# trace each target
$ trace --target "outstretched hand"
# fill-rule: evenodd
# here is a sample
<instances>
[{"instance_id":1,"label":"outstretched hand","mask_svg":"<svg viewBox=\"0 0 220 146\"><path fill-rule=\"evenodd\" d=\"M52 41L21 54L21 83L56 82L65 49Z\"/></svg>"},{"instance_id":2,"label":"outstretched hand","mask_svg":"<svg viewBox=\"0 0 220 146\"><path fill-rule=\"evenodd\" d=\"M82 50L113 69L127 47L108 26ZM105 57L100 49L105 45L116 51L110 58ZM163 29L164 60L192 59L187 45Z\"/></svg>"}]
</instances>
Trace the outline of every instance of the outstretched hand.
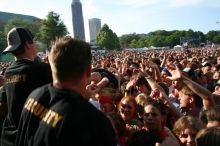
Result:
<instances>
[{"instance_id":1,"label":"outstretched hand","mask_svg":"<svg viewBox=\"0 0 220 146\"><path fill-rule=\"evenodd\" d=\"M128 82L126 86L126 90L130 90L133 86L134 87L136 80L134 77L133 79L132 79Z\"/></svg>"},{"instance_id":2,"label":"outstretched hand","mask_svg":"<svg viewBox=\"0 0 220 146\"><path fill-rule=\"evenodd\" d=\"M92 83L86 86L86 93L89 97L87 98L90 98L94 95L99 92L100 89L96 84Z\"/></svg>"},{"instance_id":3,"label":"outstretched hand","mask_svg":"<svg viewBox=\"0 0 220 146\"><path fill-rule=\"evenodd\" d=\"M172 76L168 76L167 78L171 80L177 80L181 78L182 76L182 75L181 71L177 65L170 65L169 64L168 69Z\"/></svg>"}]
</instances>

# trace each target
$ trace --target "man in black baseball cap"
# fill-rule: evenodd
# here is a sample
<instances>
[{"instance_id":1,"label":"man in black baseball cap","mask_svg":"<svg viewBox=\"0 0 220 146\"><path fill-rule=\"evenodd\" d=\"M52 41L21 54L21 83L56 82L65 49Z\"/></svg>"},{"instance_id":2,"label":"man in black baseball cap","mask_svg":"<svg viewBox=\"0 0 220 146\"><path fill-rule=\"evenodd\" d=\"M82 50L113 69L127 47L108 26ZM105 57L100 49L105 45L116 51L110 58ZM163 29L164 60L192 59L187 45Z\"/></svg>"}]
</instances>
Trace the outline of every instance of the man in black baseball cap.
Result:
<instances>
[{"instance_id":1,"label":"man in black baseball cap","mask_svg":"<svg viewBox=\"0 0 220 146\"><path fill-rule=\"evenodd\" d=\"M5 79L5 83L2 91L0 94L0 110L3 108L2 105L7 105L8 112L3 124L2 128L2 132L0 144L2 146L10 146L15 145L15 141L17 133L17 130L22 109L27 97L30 93L32 91L38 87L48 83L52 81L52 77L50 67L49 65L41 62L33 61L37 56L37 50L36 43L32 34L28 29L21 27L16 27L11 29L8 33L7 38L8 44L7 48L2 53L11 53L15 56L16 60L13 64L6 69L4 75Z\"/></svg>"}]
</instances>

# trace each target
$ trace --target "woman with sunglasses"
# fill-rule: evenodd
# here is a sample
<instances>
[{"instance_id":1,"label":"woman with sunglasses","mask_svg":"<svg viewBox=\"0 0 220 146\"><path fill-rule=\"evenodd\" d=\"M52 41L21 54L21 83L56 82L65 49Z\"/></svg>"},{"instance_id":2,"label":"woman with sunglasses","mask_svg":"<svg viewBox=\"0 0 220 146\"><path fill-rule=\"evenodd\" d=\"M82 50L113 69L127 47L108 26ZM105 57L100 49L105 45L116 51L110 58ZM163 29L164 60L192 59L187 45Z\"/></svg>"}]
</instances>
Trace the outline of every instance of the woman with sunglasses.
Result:
<instances>
[{"instance_id":1,"label":"woman with sunglasses","mask_svg":"<svg viewBox=\"0 0 220 146\"><path fill-rule=\"evenodd\" d=\"M141 129L143 125L141 121L138 119L137 118L137 104L135 100L132 96L126 96L122 98L118 106L118 110L121 116L125 122L126 123L126 127L129 132L129 133L134 131L137 130Z\"/></svg>"}]
</instances>

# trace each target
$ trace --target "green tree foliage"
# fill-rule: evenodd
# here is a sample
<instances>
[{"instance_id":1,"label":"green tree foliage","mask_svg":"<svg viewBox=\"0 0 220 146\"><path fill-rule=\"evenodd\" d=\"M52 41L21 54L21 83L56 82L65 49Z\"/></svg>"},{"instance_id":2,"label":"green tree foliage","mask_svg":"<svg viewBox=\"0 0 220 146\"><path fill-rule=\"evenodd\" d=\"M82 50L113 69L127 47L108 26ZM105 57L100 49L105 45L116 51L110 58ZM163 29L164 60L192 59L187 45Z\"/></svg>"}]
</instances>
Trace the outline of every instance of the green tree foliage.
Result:
<instances>
[{"instance_id":1,"label":"green tree foliage","mask_svg":"<svg viewBox=\"0 0 220 146\"><path fill-rule=\"evenodd\" d=\"M179 44L179 40L180 40L178 36L179 35L172 34L174 35L172 35L165 37L165 42L166 40L165 46L174 46L178 44Z\"/></svg>"},{"instance_id":2,"label":"green tree foliage","mask_svg":"<svg viewBox=\"0 0 220 146\"><path fill-rule=\"evenodd\" d=\"M120 48L120 43L119 38L118 38L116 33L113 33L114 42L115 46L116 49L120 49L121 47Z\"/></svg>"},{"instance_id":3,"label":"green tree foliage","mask_svg":"<svg viewBox=\"0 0 220 146\"><path fill-rule=\"evenodd\" d=\"M206 42L207 39L215 43L220 43L219 38L220 31L211 31L206 34L208 35L204 35L202 32L198 31L194 31L191 29L187 30L189 31L184 31L172 30L174 31L159 30L152 32L149 33L145 35L141 34L137 34L133 33L133 34L122 35L120 38L120 42L122 47L125 48L140 48L154 46L160 47L167 46L172 47L176 45L181 44L185 42L189 42L191 46L199 46L200 43L205 42Z\"/></svg>"},{"instance_id":4,"label":"green tree foliage","mask_svg":"<svg viewBox=\"0 0 220 146\"><path fill-rule=\"evenodd\" d=\"M129 45L133 48L138 48L139 47L138 42L138 40L134 39L131 41L131 45Z\"/></svg>"},{"instance_id":5,"label":"green tree foliage","mask_svg":"<svg viewBox=\"0 0 220 146\"><path fill-rule=\"evenodd\" d=\"M140 36L134 33L132 34L126 34L121 36L120 39L120 43L123 48L130 48L131 46L132 39L133 41L134 39L137 40L141 39L140 38Z\"/></svg>"},{"instance_id":6,"label":"green tree foliage","mask_svg":"<svg viewBox=\"0 0 220 146\"><path fill-rule=\"evenodd\" d=\"M141 48L148 46L147 45L146 41L144 40L146 40L145 37L141 37L138 41L138 46Z\"/></svg>"},{"instance_id":7,"label":"green tree foliage","mask_svg":"<svg viewBox=\"0 0 220 146\"><path fill-rule=\"evenodd\" d=\"M215 37L214 35L213 42L216 43L220 44L220 30L219 32Z\"/></svg>"},{"instance_id":8,"label":"green tree foliage","mask_svg":"<svg viewBox=\"0 0 220 146\"><path fill-rule=\"evenodd\" d=\"M206 35L207 40L215 43L220 43L220 37L219 39L220 35L220 31L209 31Z\"/></svg>"},{"instance_id":9,"label":"green tree foliage","mask_svg":"<svg viewBox=\"0 0 220 146\"><path fill-rule=\"evenodd\" d=\"M34 35L36 35L38 33L41 26L41 22L39 21L34 22L26 20L20 17L14 17L13 19L9 20L9 21L4 27L4 33L7 37L7 33L14 27L24 27L29 29L33 34Z\"/></svg>"},{"instance_id":10,"label":"green tree foliage","mask_svg":"<svg viewBox=\"0 0 220 146\"><path fill-rule=\"evenodd\" d=\"M7 44L7 42L6 37L3 31L0 31L0 53L2 53L2 51L6 48Z\"/></svg>"},{"instance_id":11,"label":"green tree foliage","mask_svg":"<svg viewBox=\"0 0 220 146\"><path fill-rule=\"evenodd\" d=\"M109 50L118 49L120 48L120 44L119 39L115 33L109 28L107 24L104 24L101 29L97 35L97 44L101 47L99 48L103 48Z\"/></svg>"},{"instance_id":12,"label":"green tree foliage","mask_svg":"<svg viewBox=\"0 0 220 146\"><path fill-rule=\"evenodd\" d=\"M149 35L154 36L169 36L170 34L170 32L165 30L156 30L158 31L150 32Z\"/></svg>"},{"instance_id":13,"label":"green tree foliage","mask_svg":"<svg viewBox=\"0 0 220 146\"><path fill-rule=\"evenodd\" d=\"M52 11L50 12L49 12L46 19L44 20L43 21L41 29L39 35L38 33L38 38L48 49L50 46L52 41L56 41L54 40L58 37L61 37L67 35L68 33L67 29L64 23L60 18L60 15Z\"/></svg>"}]
</instances>

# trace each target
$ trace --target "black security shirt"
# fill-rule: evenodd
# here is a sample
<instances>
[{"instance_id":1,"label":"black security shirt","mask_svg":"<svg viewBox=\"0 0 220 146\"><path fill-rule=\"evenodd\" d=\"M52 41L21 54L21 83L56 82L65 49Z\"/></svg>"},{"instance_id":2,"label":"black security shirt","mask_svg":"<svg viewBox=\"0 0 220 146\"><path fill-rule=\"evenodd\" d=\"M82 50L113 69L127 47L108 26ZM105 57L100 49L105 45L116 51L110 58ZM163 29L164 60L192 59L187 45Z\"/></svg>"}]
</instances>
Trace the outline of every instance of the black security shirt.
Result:
<instances>
[{"instance_id":1,"label":"black security shirt","mask_svg":"<svg viewBox=\"0 0 220 146\"><path fill-rule=\"evenodd\" d=\"M104 114L99 111L95 108L79 94L73 91L64 89L59 89L55 88L50 85L48 85L37 89L31 93L28 99L22 112L17 140L17 145L23 146L27 145L42 146L69 146L73 145L86 146L115 146L116 144L115 134L110 121L106 118Z\"/></svg>"},{"instance_id":2,"label":"black security shirt","mask_svg":"<svg viewBox=\"0 0 220 146\"><path fill-rule=\"evenodd\" d=\"M52 81L52 77L50 68L48 64L38 62L29 60L27 59L23 59L15 61L11 66L10 66L6 69L5 74L5 82L4 89L6 94L6 98L1 99L2 101L7 102L8 110L8 115L7 115L3 125L2 132L2 145L14 145L17 127L19 122L20 115L24 104L28 96L31 92L32 91L38 87L48 83Z\"/></svg>"}]
</instances>

